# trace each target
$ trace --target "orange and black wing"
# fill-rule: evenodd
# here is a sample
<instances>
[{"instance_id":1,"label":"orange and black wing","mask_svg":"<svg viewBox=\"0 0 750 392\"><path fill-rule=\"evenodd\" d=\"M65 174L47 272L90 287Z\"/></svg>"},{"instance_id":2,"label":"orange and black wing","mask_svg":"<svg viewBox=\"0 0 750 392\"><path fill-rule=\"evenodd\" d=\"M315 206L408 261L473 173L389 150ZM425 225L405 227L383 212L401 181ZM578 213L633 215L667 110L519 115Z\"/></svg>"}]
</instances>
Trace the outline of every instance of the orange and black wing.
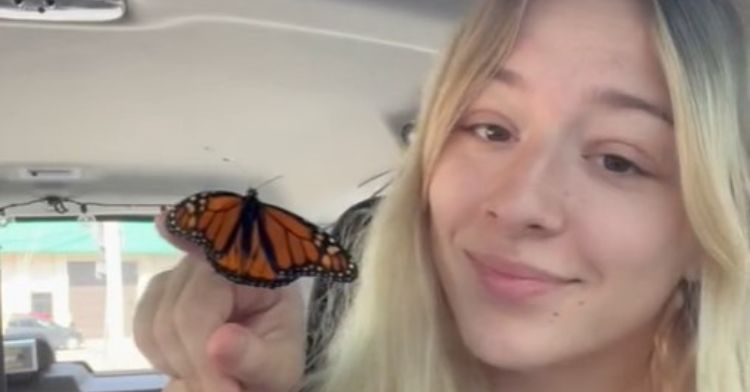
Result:
<instances>
[{"instance_id":1,"label":"orange and black wing","mask_svg":"<svg viewBox=\"0 0 750 392\"><path fill-rule=\"evenodd\" d=\"M357 276L356 266L350 262L347 252L329 235L297 215L277 207L262 203L252 197L246 201L244 216L232 244L224 256L214 262L215 270L235 283L272 288L286 285L302 276L318 276L344 282L353 281Z\"/></svg>"},{"instance_id":2,"label":"orange and black wing","mask_svg":"<svg viewBox=\"0 0 750 392\"><path fill-rule=\"evenodd\" d=\"M330 235L315 225L295 214L278 207L262 203L258 221L260 246L267 249L268 256L274 269L282 278L295 279L300 276L317 276L343 282L351 282L357 278L357 268L350 260L348 252Z\"/></svg>"},{"instance_id":3,"label":"orange and black wing","mask_svg":"<svg viewBox=\"0 0 750 392\"><path fill-rule=\"evenodd\" d=\"M209 259L214 260L224 257L229 250L237 234L241 221L245 198L232 192L216 191L198 193L187 198L179 203L166 215L166 227L170 233L186 239L203 247Z\"/></svg>"},{"instance_id":4,"label":"orange and black wing","mask_svg":"<svg viewBox=\"0 0 750 392\"><path fill-rule=\"evenodd\" d=\"M328 234L301 217L278 207L262 203L254 195L245 197L229 192L206 192L192 196L177 205L167 218L167 228L173 233L188 239L202 246L216 271L235 283L264 287L276 287L288 284L301 276L318 276L344 282L353 281L357 276L356 266L349 261L348 253Z\"/></svg>"}]
</instances>

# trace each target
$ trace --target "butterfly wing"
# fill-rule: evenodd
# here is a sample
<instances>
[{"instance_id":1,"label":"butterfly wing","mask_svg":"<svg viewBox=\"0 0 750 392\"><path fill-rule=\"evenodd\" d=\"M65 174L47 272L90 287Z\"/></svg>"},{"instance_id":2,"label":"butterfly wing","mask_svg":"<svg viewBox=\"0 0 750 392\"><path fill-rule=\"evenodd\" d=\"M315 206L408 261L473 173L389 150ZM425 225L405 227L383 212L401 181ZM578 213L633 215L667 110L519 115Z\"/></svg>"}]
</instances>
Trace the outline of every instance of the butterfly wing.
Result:
<instances>
[{"instance_id":1,"label":"butterfly wing","mask_svg":"<svg viewBox=\"0 0 750 392\"><path fill-rule=\"evenodd\" d=\"M212 260L216 271L236 283L261 287L273 288L289 284L301 276L318 276L344 282L353 281L357 275L356 267L350 262L347 252L328 234L320 230L317 226L290 212L275 206L262 203L253 197L245 201L245 205L236 234L226 253L218 259Z\"/></svg>"},{"instance_id":2,"label":"butterfly wing","mask_svg":"<svg viewBox=\"0 0 750 392\"><path fill-rule=\"evenodd\" d=\"M305 219L293 213L273 205L264 204L260 211L259 232L260 247L265 249L273 267L281 277L293 280L301 276L317 276L343 282L351 282L357 278L357 267L351 262L348 254L333 237Z\"/></svg>"},{"instance_id":3,"label":"butterfly wing","mask_svg":"<svg viewBox=\"0 0 750 392\"><path fill-rule=\"evenodd\" d=\"M186 239L203 247L209 260L217 260L224 256L228 251L238 231L245 200L243 196L235 193L222 191L197 193L185 199L179 203L166 215L166 227L170 233Z\"/></svg>"},{"instance_id":4,"label":"butterfly wing","mask_svg":"<svg viewBox=\"0 0 750 392\"><path fill-rule=\"evenodd\" d=\"M252 286L273 288L291 283L294 279L278 271L272 258L269 258L269 253L265 250L261 239L264 235L257 219L250 219L246 217L245 224L241 224L235 237L226 254L218 259L212 260L215 270L233 282ZM259 211L260 203L246 207L255 210L255 214ZM249 216L254 215L251 210Z\"/></svg>"},{"instance_id":5,"label":"butterfly wing","mask_svg":"<svg viewBox=\"0 0 750 392\"><path fill-rule=\"evenodd\" d=\"M276 287L288 284L301 276L317 276L343 282L353 281L357 276L356 266L349 261L349 255L331 236L303 218L282 208L260 202L254 195L245 197L229 192L218 191L198 193L180 202L167 216L167 229L172 233L187 239L203 247L208 258L216 271L235 283L264 287Z\"/></svg>"}]
</instances>

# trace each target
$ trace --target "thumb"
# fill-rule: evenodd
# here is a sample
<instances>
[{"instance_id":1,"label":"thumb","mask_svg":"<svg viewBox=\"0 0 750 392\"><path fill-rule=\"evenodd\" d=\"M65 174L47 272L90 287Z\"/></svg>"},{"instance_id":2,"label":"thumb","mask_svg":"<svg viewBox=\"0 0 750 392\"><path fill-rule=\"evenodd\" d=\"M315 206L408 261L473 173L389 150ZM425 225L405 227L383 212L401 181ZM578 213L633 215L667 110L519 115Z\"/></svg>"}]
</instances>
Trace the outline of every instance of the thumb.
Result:
<instances>
[{"instance_id":1,"label":"thumb","mask_svg":"<svg viewBox=\"0 0 750 392\"><path fill-rule=\"evenodd\" d=\"M247 354L248 351L256 351L260 342L258 337L254 336L253 332L241 325L233 323L229 323L219 327L212 335L207 342L207 351L208 355L215 363L220 371L230 376L235 376L240 372L252 372L257 363L246 364L241 362Z\"/></svg>"},{"instance_id":2,"label":"thumb","mask_svg":"<svg viewBox=\"0 0 750 392\"><path fill-rule=\"evenodd\" d=\"M249 329L239 324L230 323L224 325L217 329L207 342L207 353L219 371L243 385L245 390L252 391L256 390L285 392L291 390L298 384L301 372L299 367L303 365L303 359L290 357L296 354L280 342L269 342L262 339Z\"/></svg>"}]
</instances>

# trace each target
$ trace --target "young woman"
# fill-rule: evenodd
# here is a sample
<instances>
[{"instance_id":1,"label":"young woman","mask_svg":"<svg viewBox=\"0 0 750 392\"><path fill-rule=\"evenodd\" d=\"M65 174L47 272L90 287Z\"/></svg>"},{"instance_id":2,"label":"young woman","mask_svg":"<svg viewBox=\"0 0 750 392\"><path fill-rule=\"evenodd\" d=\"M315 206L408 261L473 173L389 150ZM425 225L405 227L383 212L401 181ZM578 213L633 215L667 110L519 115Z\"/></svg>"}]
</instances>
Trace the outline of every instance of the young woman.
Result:
<instances>
[{"instance_id":1,"label":"young woman","mask_svg":"<svg viewBox=\"0 0 750 392\"><path fill-rule=\"evenodd\" d=\"M728 0L487 0L468 18L449 49L424 102L416 141L408 153L398 180L378 210L364 256L360 287L329 353L325 370L307 380L313 389L325 392L424 392L428 391L575 392L745 392L750 391L750 284L747 133L748 73L744 4ZM139 346L158 368L173 376L168 391L293 391L301 386L304 337L300 299L292 288L274 291L233 286L212 274L196 255L154 282L140 305L135 327Z\"/></svg>"}]
</instances>

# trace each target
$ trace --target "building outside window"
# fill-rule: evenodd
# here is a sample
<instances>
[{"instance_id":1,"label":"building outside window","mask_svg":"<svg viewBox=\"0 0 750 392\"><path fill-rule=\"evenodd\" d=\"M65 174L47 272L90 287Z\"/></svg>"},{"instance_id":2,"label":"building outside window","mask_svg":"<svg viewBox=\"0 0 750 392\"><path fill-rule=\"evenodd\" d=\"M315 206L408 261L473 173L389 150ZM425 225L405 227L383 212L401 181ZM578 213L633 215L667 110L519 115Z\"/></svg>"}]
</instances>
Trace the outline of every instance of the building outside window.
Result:
<instances>
[{"instance_id":1,"label":"building outside window","mask_svg":"<svg viewBox=\"0 0 750 392\"><path fill-rule=\"evenodd\" d=\"M60 221L14 222L0 229L0 260L3 332L8 334L38 331L48 337L56 348L58 360L86 361L96 372L140 370L151 368L135 347L132 338L132 320L136 303L149 281L155 274L173 267L181 257L180 253L159 237L152 222L115 221L97 222Z\"/></svg>"}]
</instances>

